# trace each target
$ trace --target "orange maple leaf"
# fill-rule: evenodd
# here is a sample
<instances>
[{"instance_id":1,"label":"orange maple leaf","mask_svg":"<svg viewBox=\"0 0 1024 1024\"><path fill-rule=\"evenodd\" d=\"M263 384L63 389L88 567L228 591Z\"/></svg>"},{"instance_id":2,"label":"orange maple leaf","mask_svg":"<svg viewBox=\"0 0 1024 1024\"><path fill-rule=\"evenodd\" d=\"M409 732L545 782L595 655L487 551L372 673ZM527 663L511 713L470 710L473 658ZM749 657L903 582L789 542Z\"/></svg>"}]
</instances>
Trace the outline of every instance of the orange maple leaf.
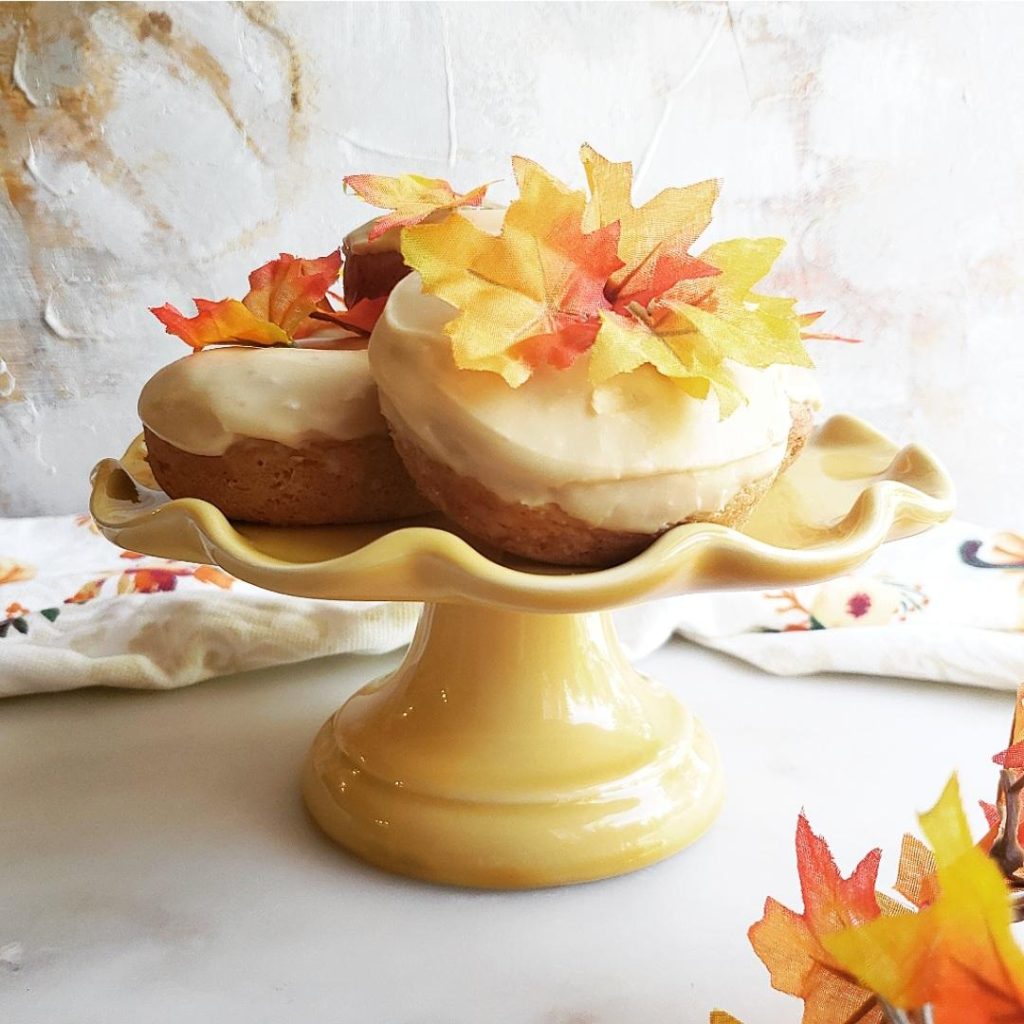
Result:
<instances>
[{"instance_id":1,"label":"orange maple leaf","mask_svg":"<svg viewBox=\"0 0 1024 1024\"><path fill-rule=\"evenodd\" d=\"M288 345L325 328L311 314L326 303L327 291L337 279L341 265L340 249L316 259L300 259L286 253L254 270L249 276L249 291L241 301L229 298L217 301L195 298L197 314L189 318L169 304L151 309L169 334L175 335L197 350L212 344Z\"/></svg>"},{"instance_id":2,"label":"orange maple leaf","mask_svg":"<svg viewBox=\"0 0 1024 1024\"><path fill-rule=\"evenodd\" d=\"M716 244L696 256L689 251L708 225L719 188L714 180L663 191L641 207L632 205L632 165L608 161L587 145L580 151L591 195L569 189L531 161L513 158L520 195L508 210L500 237L491 237L455 214L435 223L417 223L402 230L403 261L421 274L424 289L457 308L446 327L459 368L496 371L514 388L541 366L569 367L583 352L590 352L589 378L593 386L648 364L698 399L716 395L723 417L742 401L729 363L763 368L776 364L811 366L800 332L821 314L797 314L794 300L756 294L752 288L767 274L783 245L778 239L740 239Z\"/></svg>"},{"instance_id":3,"label":"orange maple leaf","mask_svg":"<svg viewBox=\"0 0 1024 1024\"><path fill-rule=\"evenodd\" d=\"M1009 747L993 756L992 761L1003 768L1020 770L1024 769L1024 741L1019 741L1011 744Z\"/></svg>"},{"instance_id":4,"label":"orange maple leaf","mask_svg":"<svg viewBox=\"0 0 1024 1024\"><path fill-rule=\"evenodd\" d=\"M773 987L804 1000L803 1024L878 1024L885 1018L874 994L863 987L825 948L824 939L849 927L875 920L882 912L874 891L881 853L877 849L866 855L848 879L842 878L825 841L813 833L804 814L799 815L796 837L797 865L805 911L799 914L768 898L762 919L750 928L748 935L755 952L769 970Z\"/></svg>"},{"instance_id":5,"label":"orange maple leaf","mask_svg":"<svg viewBox=\"0 0 1024 1024\"><path fill-rule=\"evenodd\" d=\"M291 343L289 336L278 326L258 318L240 301L233 299L213 301L196 297L194 301L197 311L196 316L188 317L170 304L150 309L165 327L167 333L178 337L197 351L211 344L241 343L255 345L287 345Z\"/></svg>"},{"instance_id":6,"label":"orange maple leaf","mask_svg":"<svg viewBox=\"0 0 1024 1024\"><path fill-rule=\"evenodd\" d=\"M325 256L315 259L299 259L285 253L253 271L249 276L250 290L242 301L254 315L278 326L294 339L318 330L318 325L306 319L325 298L329 289L338 279L341 267L341 250L335 250Z\"/></svg>"},{"instance_id":7,"label":"orange maple leaf","mask_svg":"<svg viewBox=\"0 0 1024 1024\"><path fill-rule=\"evenodd\" d=\"M498 371L512 387L522 384L539 365L568 366L591 345L601 325L598 313L611 307L603 291L610 274L623 265L617 254L619 228L616 223L587 232L582 227L586 201L584 193L569 189L533 162L516 156L512 161L520 193L507 211L500 236L490 236L456 214L439 223L407 227L402 234L402 254L407 264L420 273L424 290L454 305L457 311L444 327L452 340L454 360L461 368Z\"/></svg>"},{"instance_id":8,"label":"orange maple leaf","mask_svg":"<svg viewBox=\"0 0 1024 1024\"><path fill-rule=\"evenodd\" d=\"M343 180L345 188L354 192L371 205L393 211L376 219L370 228L368 239L372 242L393 228L416 225L440 211L450 211L462 207L477 207L483 202L489 184L484 184L464 194L456 193L448 182L442 179L433 179L413 174L406 174L395 177L379 175L360 174L347 176Z\"/></svg>"}]
</instances>

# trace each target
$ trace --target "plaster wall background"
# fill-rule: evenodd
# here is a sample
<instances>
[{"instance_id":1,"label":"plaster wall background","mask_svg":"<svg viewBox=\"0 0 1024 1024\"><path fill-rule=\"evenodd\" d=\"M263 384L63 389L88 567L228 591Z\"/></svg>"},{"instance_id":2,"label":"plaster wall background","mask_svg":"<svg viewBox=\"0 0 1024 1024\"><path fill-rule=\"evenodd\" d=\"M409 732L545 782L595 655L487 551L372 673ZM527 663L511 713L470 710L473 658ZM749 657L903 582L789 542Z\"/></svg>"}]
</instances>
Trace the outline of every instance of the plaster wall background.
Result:
<instances>
[{"instance_id":1,"label":"plaster wall background","mask_svg":"<svg viewBox=\"0 0 1024 1024\"><path fill-rule=\"evenodd\" d=\"M586 139L611 158L635 160L642 199L663 187L714 176L725 180L711 239L742 234L778 234L791 240L771 283L828 312L821 328L865 339L861 346L816 345L829 410L862 414L902 440L923 440L944 457L959 483L962 515L1007 526L1020 525L1024 483L1018 446L1024 431L1024 65L1019 58L1024 6L987 4L216 4L59 3L0 6L0 420L0 516L81 510L90 466L118 452L138 430L134 399L148 375L186 350L145 311L148 305L242 294L246 271L280 251L319 256L369 214L357 199L340 194L343 173L417 171L467 186L508 175L508 154L519 151L578 183L577 146Z\"/></svg>"}]
</instances>

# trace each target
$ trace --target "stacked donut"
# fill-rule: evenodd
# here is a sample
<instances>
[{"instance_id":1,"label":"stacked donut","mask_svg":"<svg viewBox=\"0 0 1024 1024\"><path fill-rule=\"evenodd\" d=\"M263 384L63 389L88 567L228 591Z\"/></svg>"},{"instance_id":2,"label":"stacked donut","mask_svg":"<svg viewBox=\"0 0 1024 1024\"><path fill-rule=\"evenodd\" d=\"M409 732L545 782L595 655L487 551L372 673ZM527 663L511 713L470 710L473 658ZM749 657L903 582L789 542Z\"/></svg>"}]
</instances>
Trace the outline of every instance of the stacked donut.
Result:
<instances>
[{"instance_id":1,"label":"stacked donut","mask_svg":"<svg viewBox=\"0 0 1024 1024\"><path fill-rule=\"evenodd\" d=\"M631 205L631 167L608 162L584 146L589 193L570 189L528 160L514 160L519 196L507 209L483 206L483 188L459 196L445 182L408 175L396 179L354 176L345 181L366 200L392 211L350 232L339 252L315 261L283 256L250 275L250 291L242 301L198 302L192 319L167 306L154 310L166 327L199 350L159 371L144 388L139 404L153 475L170 496L204 498L233 519L287 525L395 520L438 508L466 532L512 554L565 565L607 565L629 558L674 524L702 521L738 527L798 453L809 433L818 395L803 340L814 316L796 314L793 302L752 292L782 246L771 238L720 243L695 256L690 249L707 224L718 187L712 182L663 192L641 207ZM343 306L331 302L330 286L342 276Z\"/></svg>"}]
</instances>

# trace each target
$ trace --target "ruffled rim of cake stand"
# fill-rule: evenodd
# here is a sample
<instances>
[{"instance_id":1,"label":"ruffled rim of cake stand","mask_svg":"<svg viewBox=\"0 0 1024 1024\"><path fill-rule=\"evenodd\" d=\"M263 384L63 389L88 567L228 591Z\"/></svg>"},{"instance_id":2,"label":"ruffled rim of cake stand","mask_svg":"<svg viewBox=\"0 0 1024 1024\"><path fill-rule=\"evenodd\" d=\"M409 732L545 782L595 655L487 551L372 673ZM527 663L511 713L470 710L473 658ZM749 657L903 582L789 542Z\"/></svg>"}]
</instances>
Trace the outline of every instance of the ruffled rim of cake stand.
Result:
<instances>
[{"instance_id":1,"label":"ruffled rim of cake stand","mask_svg":"<svg viewBox=\"0 0 1024 1024\"><path fill-rule=\"evenodd\" d=\"M213 505L197 499L170 499L156 488L147 467L141 435L120 460L104 459L93 471L91 513L102 534L120 547L165 558L217 564L235 576L263 588L287 594L330 599L480 602L523 611L577 612L609 608L644 600L714 589L795 586L839 575L860 566L883 542L916 534L949 518L954 508L954 490L948 474L928 450L915 444L901 448L864 421L845 415L831 418L817 429L795 465L777 481L743 530L696 522L672 528L632 559L608 569L574 570L510 559L467 539L438 516L402 523L326 528L264 527L232 523Z\"/></svg>"}]
</instances>

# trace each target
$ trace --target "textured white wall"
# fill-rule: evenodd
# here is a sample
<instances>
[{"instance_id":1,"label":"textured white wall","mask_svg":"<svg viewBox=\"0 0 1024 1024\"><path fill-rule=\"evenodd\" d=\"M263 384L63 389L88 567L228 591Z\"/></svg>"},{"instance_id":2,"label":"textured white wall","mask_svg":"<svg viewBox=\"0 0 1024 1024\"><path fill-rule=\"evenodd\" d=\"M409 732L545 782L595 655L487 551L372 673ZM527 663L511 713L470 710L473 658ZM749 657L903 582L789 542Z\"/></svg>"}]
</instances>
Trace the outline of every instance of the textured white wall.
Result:
<instances>
[{"instance_id":1,"label":"textured white wall","mask_svg":"<svg viewBox=\"0 0 1024 1024\"><path fill-rule=\"evenodd\" d=\"M185 352L146 312L147 305L239 293L245 272L281 249L307 255L324 253L367 213L339 188L343 173L417 170L468 185L508 175L507 155L518 151L577 181L576 148L584 140L639 167L641 193L714 175L725 179L714 235L781 234L792 242L773 281L829 311L824 328L865 338L865 345L816 347L830 409L863 413L899 438L925 441L945 457L958 481L964 515L1019 525L1024 483L1016 442L1024 433L1024 202L1024 65L1019 58L1024 6L973 4L507 4L101 4L2 5L0 22L0 341L0 516L81 509L92 463L122 447L136 432L134 397L155 368Z\"/></svg>"}]
</instances>

